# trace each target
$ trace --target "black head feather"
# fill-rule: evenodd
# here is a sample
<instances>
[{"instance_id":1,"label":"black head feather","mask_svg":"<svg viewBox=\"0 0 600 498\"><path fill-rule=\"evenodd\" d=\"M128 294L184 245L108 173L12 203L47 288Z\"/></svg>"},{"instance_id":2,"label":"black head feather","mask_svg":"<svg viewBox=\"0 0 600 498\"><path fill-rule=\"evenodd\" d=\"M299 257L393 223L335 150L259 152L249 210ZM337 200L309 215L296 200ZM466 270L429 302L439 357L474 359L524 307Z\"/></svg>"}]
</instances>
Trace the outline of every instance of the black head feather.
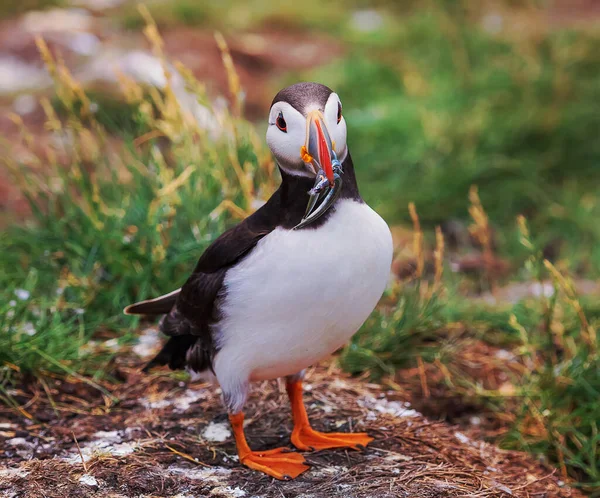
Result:
<instances>
[{"instance_id":1,"label":"black head feather","mask_svg":"<svg viewBox=\"0 0 600 498\"><path fill-rule=\"evenodd\" d=\"M329 97L333 93L331 89L326 86L319 83L309 82L302 82L294 84L283 89L274 97L271 107L276 103L281 101L286 102L304 115L307 107L314 104L318 105L319 109L323 111Z\"/></svg>"}]
</instances>

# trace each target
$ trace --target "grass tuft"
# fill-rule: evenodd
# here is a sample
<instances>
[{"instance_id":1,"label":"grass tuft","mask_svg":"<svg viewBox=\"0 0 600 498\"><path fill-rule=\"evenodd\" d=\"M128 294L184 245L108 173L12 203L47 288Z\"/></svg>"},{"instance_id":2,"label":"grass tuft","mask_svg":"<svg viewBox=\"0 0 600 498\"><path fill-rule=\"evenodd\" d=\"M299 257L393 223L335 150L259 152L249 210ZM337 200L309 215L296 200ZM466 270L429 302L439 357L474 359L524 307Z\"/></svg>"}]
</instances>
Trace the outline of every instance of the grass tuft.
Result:
<instances>
[{"instance_id":1,"label":"grass tuft","mask_svg":"<svg viewBox=\"0 0 600 498\"><path fill-rule=\"evenodd\" d=\"M48 99L41 102L46 113L46 127L55 137L56 146L37 152L34 141L21 122L23 145L32 153L24 160L4 159L31 204L32 218L24 227L12 226L0 236L0 301L3 307L0 323L0 364L5 371L13 365L23 374L67 369L95 376L111 354L85 347L100 329L117 336L135 329L139 319L122 316L122 307L132 302L167 292L181 285L201 253L235 216L244 217L273 191L273 166L270 156L255 134L254 128L240 116L240 109L214 111L198 82L179 64L181 78L186 81L185 95L170 82L161 90L145 88L121 75L121 81L127 104L144 134L136 137L121 129L122 140L115 142L92 110L93 97L86 93L60 60L55 58L41 38L37 45L55 83L54 107ZM202 127L180 102L182 95L201 104L222 131L217 137ZM176 70L165 59L156 27L148 16L146 32L157 56L161 57L167 76ZM222 40L223 60L228 61L226 46Z\"/></svg>"}]
</instances>

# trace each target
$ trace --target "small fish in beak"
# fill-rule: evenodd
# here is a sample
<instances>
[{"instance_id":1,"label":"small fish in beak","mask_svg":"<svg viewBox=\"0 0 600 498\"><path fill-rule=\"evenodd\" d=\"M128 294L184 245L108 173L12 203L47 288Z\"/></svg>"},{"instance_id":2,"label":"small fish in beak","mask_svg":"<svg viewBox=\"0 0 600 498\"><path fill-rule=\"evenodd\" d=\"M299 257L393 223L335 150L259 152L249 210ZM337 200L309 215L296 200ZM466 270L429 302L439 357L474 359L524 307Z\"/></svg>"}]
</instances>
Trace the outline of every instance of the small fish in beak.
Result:
<instances>
[{"instance_id":1,"label":"small fish in beak","mask_svg":"<svg viewBox=\"0 0 600 498\"><path fill-rule=\"evenodd\" d=\"M315 110L310 113L307 119L307 135L306 144L301 149L302 160L312 166L316 174L315 184L309 192L309 200L305 214L300 223L294 229L301 228L313 222L326 212L334 203L341 189L342 183L342 166L335 152L321 112Z\"/></svg>"}]
</instances>

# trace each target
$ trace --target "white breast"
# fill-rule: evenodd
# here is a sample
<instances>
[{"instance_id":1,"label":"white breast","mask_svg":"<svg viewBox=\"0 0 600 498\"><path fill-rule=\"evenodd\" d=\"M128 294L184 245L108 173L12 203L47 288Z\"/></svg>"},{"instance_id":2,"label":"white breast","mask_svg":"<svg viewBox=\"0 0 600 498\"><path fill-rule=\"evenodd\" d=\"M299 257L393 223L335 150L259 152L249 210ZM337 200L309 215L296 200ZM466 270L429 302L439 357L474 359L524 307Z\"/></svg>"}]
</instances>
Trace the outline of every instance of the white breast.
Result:
<instances>
[{"instance_id":1,"label":"white breast","mask_svg":"<svg viewBox=\"0 0 600 498\"><path fill-rule=\"evenodd\" d=\"M255 380L268 379L293 374L329 355L348 341L371 313L381 296L388 281L392 256L392 242L388 226L368 205L350 200L340 200L336 205L336 210L320 228L294 231L278 228L262 239L246 259L227 272L224 283L227 294L222 303L223 318L214 328L219 351L214 360L215 373L221 383L232 376Z\"/></svg>"}]
</instances>

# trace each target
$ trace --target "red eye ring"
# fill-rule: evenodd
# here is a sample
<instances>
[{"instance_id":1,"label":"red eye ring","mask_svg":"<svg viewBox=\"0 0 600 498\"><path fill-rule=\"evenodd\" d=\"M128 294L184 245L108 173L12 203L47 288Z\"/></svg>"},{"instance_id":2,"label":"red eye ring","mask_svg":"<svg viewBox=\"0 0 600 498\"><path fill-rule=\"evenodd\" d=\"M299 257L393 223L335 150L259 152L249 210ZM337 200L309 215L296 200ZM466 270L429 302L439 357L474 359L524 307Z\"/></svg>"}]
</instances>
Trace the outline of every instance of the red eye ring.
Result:
<instances>
[{"instance_id":1,"label":"red eye ring","mask_svg":"<svg viewBox=\"0 0 600 498\"><path fill-rule=\"evenodd\" d=\"M340 102L338 102L337 120L338 125L339 124L342 118L342 107Z\"/></svg>"},{"instance_id":2,"label":"red eye ring","mask_svg":"<svg viewBox=\"0 0 600 498\"><path fill-rule=\"evenodd\" d=\"M278 129L285 133L287 132L287 124L283 116L283 112L280 112L276 120L276 125Z\"/></svg>"}]
</instances>

